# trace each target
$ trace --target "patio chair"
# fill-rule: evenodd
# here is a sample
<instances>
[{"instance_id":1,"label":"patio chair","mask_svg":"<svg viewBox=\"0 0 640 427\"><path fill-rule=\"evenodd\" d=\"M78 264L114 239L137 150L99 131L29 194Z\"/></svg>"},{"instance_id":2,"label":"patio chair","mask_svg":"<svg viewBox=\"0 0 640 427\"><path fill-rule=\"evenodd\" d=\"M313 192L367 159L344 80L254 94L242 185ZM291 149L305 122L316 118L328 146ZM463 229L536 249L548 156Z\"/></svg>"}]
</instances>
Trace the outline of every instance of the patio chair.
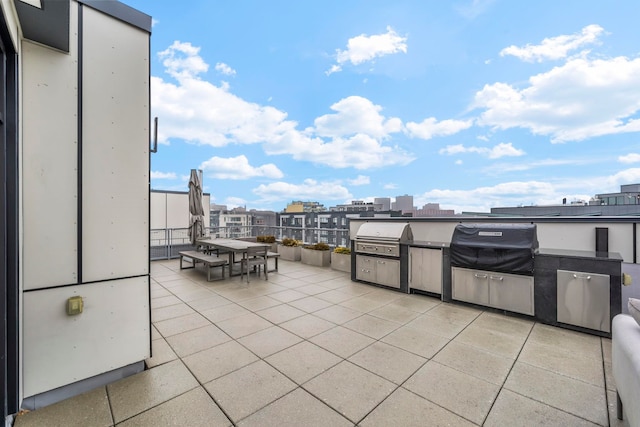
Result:
<instances>
[{"instance_id":1,"label":"patio chair","mask_svg":"<svg viewBox=\"0 0 640 427\"><path fill-rule=\"evenodd\" d=\"M241 281L246 268L247 278L247 284L249 282L250 270L252 266L255 271L257 267L257 275L260 276L261 266L264 266L265 280L268 280L267 255L267 246L257 246L255 247L249 247L243 255L241 262Z\"/></svg>"}]
</instances>

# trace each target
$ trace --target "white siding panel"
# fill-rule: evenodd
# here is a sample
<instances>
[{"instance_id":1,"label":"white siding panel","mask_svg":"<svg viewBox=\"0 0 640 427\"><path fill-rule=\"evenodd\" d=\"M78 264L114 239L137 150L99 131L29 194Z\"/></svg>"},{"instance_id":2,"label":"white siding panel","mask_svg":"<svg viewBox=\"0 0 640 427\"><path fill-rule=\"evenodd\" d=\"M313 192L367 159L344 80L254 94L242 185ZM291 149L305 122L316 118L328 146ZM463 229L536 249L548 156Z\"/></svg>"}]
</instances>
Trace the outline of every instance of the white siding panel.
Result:
<instances>
[{"instance_id":1,"label":"white siding panel","mask_svg":"<svg viewBox=\"0 0 640 427\"><path fill-rule=\"evenodd\" d=\"M33 291L24 293L24 396L30 396L138 362L149 357L150 324L149 311L149 276L98 283ZM66 315L66 301L70 296L83 296L84 306L83 313L72 316Z\"/></svg>"},{"instance_id":2,"label":"white siding panel","mask_svg":"<svg viewBox=\"0 0 640 427\"><path fill-rule=\"evenodd\" d=\"M83 180L82 184L83 282L148 274L149 198L149 151L149 34L90 8L84 7L83 48Z\"/></svg>"},{"instance_id":3,"label":"white siding panel","mask_svg":"<svg viewBox=\"0 0 640 427\"><path fill-rule=\"evenodd\" d=\"M188 228L190 219L189 204L188 194L167 193L167 228Z\"/></svg>"},{"instance_id":4,"label":"white siding panel","mask_svg":"<svg viewBox=\"0 0 640 427\"><path fill-rule=\"evenodd\" d=\"M167 228L167 220L166 211L167 197L166 193L150 192L151 202L151 207L150 218L151 224L150 229L163 229Z\"/></svg>"},{"instance_id":5,"label":"white siding panel","mask_svg":"<svg viewBox=\"0 0 640 427\"><path fill-rule=\"evenodd\" d=\"M77 283L77 67L75 31L72 27L71 51L69 55L25 41L22 45L22 129L21 177L23 206L23 250L22 257L24 290L67 284ZM76 7L71 7L71 13L75 16ZM72 15L72 26L76 20Z\"/></svg>"}]
</instances>

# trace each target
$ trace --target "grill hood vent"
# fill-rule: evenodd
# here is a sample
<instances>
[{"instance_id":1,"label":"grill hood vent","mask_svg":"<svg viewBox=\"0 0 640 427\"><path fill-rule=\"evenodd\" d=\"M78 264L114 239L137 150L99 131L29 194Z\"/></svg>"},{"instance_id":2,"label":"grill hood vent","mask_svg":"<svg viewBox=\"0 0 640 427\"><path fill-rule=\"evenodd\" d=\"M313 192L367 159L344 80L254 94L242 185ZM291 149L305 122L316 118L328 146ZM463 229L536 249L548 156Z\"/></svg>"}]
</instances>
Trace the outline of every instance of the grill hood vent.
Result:
<instances>
[{"instance_id":1,"label":"grill hood vent","mask_svg":"<svg viewBox=\"0 0 640 427\"><path fill-rule=\"evenodd\" d=\"M356 237L356 240L369 240L390 242L413 241L413 236L409 223L381 222L366 222L359 227Z\"/></svg>"}]
</instances>

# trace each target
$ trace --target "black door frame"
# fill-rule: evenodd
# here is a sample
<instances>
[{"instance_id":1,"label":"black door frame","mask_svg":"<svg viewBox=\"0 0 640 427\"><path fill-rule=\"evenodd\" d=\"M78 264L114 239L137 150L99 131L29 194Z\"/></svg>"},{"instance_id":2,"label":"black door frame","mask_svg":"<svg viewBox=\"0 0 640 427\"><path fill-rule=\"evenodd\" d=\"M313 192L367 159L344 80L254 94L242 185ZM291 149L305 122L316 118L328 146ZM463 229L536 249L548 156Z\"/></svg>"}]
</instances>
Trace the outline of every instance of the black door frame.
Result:
<instances>
[{"instance_id":1,"label":"black door frame","mask_svg":"<svg viewBox=\"0 0 640 427\"><path fill-rule=\"evenodd\" d=\"M0 391L2 399L2 421L10 414L17 413L19 404L18 384L19 379L18 328L19 311L18 300L19 285L18 210L18 116L17 55L12 42L4 14L0 14L0 27L0 197L0 346Z\"/></svg>"}]
</instances>

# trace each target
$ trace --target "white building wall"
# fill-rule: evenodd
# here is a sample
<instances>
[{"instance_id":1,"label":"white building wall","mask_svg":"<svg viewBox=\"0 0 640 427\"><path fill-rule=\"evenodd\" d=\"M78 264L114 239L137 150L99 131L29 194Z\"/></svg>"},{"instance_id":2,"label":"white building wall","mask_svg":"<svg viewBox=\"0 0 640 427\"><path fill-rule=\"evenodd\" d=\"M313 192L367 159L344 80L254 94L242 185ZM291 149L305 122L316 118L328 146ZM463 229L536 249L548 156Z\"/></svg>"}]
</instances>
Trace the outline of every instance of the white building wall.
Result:
<instances>
[{"instance_id":1,"label":"white building wall","mask_svg":"<svg viewBox=\"0 0 640 427\"><path fill-rule=\"evenodd\" d=\"M71 27L70 54L65 54L28 41L22 41L21 70L22 118L21 122L22 148L21 152L23 223L23 267L24 289L31 289L75 283L78 278L77 265L78 211L77 158L78 146L77 123L77 28ZM77 23L77 3L71 2L71 23Z\"/></svg>"},{"instance_id":2,"label":"white building wall","mask_svg":"<svg viewBox=\"0 0 640 427\"><path fill-rule=\"evenodd\" d=\"M142 30L85 6L83 15L82 128L82 281L89 282L148 274L149 230L149 35Z\"/></svg>"},{"instance_id":3,"label":"white building wall","mask_svg":"<svg viewBox=\"0 0 640 427\"><path fill-rule=\"evenodd\" d=\"M20 221L20 318L21 399L38 400L34 396L44 392L55 392L61 387L134 364L141 367L150 352L149 262L149 33L73 0L70 4L70 51L66 53L24 40L19 44L20 163L19 167ZM67 298L80 295L85 303L83 312L73 316L66 313ZM85 25L78 29L80 7ZM83 42L83 56L77 50L80 36ZM0 0L4 11L8 0ZM79 81L84 89L80 97Z\"/></svg>"},{"instance_id":4,"label":"white building wall","mask_svg":"<svg viewBox=\"0 0 640 427\"><path fill-rule=\"evenodd\" d=\"M190 218L188 192L183 193L154 191L150 194L151 200L151 224L150 228L153 230L158 230L170 228L188 228L190 224ZM210 198L210 194L203 194L203 207L205 208L204 223L207 228L210 223L210 211L205 207L209 206Z\"/></svg>"}]
</instances>

